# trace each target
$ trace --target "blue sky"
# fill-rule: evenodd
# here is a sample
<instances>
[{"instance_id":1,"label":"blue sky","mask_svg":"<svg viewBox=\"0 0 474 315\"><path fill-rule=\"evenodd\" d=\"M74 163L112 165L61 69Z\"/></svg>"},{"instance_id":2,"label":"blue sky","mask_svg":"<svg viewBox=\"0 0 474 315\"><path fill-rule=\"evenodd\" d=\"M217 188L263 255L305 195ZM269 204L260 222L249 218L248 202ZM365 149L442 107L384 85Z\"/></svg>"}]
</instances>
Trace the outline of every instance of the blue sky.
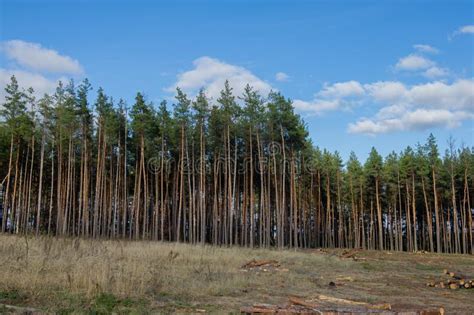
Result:
<instances>
[{"instance_id":1,"label":"blue sky","mask_svg":"<svg viewBox=\"0 0 474 315\"><path fill-rule=\"evenodd\" d=\"M180 84L191 96L201 87L207 88L210 98L215 95L227 77L238 93L247 81L264 93L275 88L295 101L295 107L304 118L315 144L333 151L338 150L345 159L352 149L364 160L373 145L384 155L424 141L430 132L437 136L442 150L451 134L459 144L474 145L474 1L147 1L15 1L1 0L0 5L0 85L4 85L11 74L16 74L21 84L34 86L39 93L50 92L59 79L73 78L78 81L87 76L95 88L102 86L114 99L123 98L131 105L136 91L141 91L153 102L172 98L172 88Z\"/></svg>"}]
</instances>

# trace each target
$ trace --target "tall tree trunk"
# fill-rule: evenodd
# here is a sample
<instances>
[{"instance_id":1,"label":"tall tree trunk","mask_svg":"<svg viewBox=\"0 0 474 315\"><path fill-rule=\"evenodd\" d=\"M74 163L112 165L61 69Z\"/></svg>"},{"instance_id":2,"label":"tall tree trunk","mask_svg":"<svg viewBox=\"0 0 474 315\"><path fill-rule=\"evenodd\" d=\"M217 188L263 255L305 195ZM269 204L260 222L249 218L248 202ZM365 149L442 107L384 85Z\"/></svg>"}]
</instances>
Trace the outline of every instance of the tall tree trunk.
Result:
<instances>
[{"instance_id":1,"label":"tall tree trunk","mask_svg":"<svg viewBox=\"0 0 474 315\"><path fill-rule=\"evenodd\" d=\"M437 252L440 253L442 252L440 233L441 233L440 229L439 214L438 199L436 185L436 176L434 167L432 167L432 172L433 190L434 200L435 214L436 234L437 248Z\"/></svg>"},{"instance_id":2,"label":"tall tree trunk","mask_svg":"<svg viewBox=\"0 0 474 315\"><path fill-rule=\"evenodd\" d=\"M376 205L377 209L378 227L379 250L384 250L383 231L383 227L382 223L383 219L382 216L382 212L379 197L379 178L377 177L375 182L376 188L375 186L376 192Z\"/></svg>"},{"instance_id":3,"label":"tall tree trunk","mask_svg":"<svg viewBox=\"0 0 474 315\"><path fill-rule=\"evenodd\" d=\"M43 175L44 155L45 137L45 133L43 128L41 145L40 162L40 166L39 183L37 200L37 204L36 225L36 233L37 237L39 235L41 220L41 207L42 197Z\"/></svg>"}]
</instances>

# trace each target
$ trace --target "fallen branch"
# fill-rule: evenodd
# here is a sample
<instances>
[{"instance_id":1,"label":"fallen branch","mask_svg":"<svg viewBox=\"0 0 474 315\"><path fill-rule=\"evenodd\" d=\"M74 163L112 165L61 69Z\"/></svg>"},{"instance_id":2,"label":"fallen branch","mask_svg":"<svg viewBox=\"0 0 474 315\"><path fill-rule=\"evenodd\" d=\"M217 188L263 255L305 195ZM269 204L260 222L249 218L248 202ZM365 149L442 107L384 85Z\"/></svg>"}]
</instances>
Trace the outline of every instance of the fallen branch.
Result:
<instances>
[{"instance_id":1,"label":"fallen branch","mask_svg":"<svg viewBox=\"0 0 474 315\"><path fill-rule=\"evenodd\" d=\"M3 308L13 311L16 313L25 314L31 315L29 314L39 314L41 313L40 310L29 307L24 307L16 306L5 304L0 303L0 309Z\"/></svg>"},{"instance_id":2,"label":"fallen branch","mask_svg":"<svg viewBox=\"0 0 474 315\"><path fill-rule=\"evenodd\" d=\"M382 304L372 304L364 302L356 301L340 298L333 297L324 295L319 295L318 298L319 300L338 304L344 304L362 306L372 309L387 310L391 310L391 304L386 303Z\"/></svg>"},{"instance_id":3,"label":"fallen branch","mask_svg":"<svg viewBox=\"0 0 474 315\"><path fill-rule=\"evenodd\" d=\"M309 302L297 297L289 297L290 304L291 303L295 305L298 305L303 306L308 308L313 309L319 306L317 305L319 304Z\"/></svg>"},{"instance_id":4,"label":"fallen branch","mask_svg":"<svg viewBox=\"0 0 474 315\"><path fill-rule=\"evenodd\" d=\"M355 256L359 251L360 250L355 249L354 250L346 251L348 250L343 251L343 252L339 257L343 259L348 258L354 258Z\"/></svg>"},{"instance_id":5,"label":"fallen branch","mask_svg":"<svg viewBox=\"0 0 474 315\"><path fill-rule=\"evenodd\" d=\"M278 267L281 265L275 260L255 260L255 259L245 264L240 268L245 269L260 267L266 266L273 267Z\"/></svg>"}]
</instances>

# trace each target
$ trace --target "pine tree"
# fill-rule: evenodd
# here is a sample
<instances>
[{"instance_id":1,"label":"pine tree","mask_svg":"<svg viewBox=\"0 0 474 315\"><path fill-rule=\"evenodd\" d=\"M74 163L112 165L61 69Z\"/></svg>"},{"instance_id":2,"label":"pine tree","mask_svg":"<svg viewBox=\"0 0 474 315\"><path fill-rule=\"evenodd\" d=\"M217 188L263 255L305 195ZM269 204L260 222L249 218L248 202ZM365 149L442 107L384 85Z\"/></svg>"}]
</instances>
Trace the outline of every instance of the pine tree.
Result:
<instances>
[{"instance_id":1,"label":"pine tree","mask_svg":"<svg viewBox=\"0 0 474 315\"><path fill-rule=\"evenodd\" d=\"M436 228L435 232L436 236L436 250L438 253L442 253L441 240L441 232L440 221L438 196L438 192L436 187L437 183L437 172L439 168L440 162L438 149L435 137L431 134L430 134L425 145L428 156L429 163L431 167L432 185L434 203L435 217L435 222Z\"/></svg>"},{"instance_id":2,"label":"pine tree","mask_svg":"<svg viewBox=\"0 0 474 315\"><path fill-rule=\"evenodd\" d=\"M379 239L378 240L378 249L384 250L383 218L382 213L382 209L380 197L380 192L382 169L382 157L378 153L373 147L365 164L365 169L369 187L374 187L374 191L372 191L371 198L375 193L375 205L377 212L377 220L378 232L375 238Z\"/></svg>"}]
</instances>

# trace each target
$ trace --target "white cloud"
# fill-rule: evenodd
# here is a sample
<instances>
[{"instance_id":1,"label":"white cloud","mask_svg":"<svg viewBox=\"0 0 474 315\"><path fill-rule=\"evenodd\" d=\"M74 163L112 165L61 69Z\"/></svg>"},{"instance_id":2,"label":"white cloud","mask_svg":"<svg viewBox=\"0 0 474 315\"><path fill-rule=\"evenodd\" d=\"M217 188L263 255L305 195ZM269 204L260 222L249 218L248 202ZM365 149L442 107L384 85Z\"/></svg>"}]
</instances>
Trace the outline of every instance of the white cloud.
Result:
<instances>
[{"instance_id":1,"label":"white cloud","mask_svg":"<svg viewBox=\"0 0 474 315\"><path fill-rule=\"evenodd\" d=\"M35 96L41 97L46 93L50 94L54 92L59 80L66 82L69 80L65 75L79 75L83 74L83 69L79 62L67 56L61 55L57 52L53 50L44 48L39 44L18 40L5 41L0 43L0 51L9 59L15 62L11 69L0 68L0 102L3 102L5 95L4 87L10 82L11 76L15 76L20 87L24 89L33 88Z\"/></svg>"},{"instance_id":2,"label":"white cloud","mask_svg":"<svg viewBox=\"0 0 474 315\"><path fill-rule=\"evenodd\" d=\"M394 129L392 125L400 125L399 121L387 120L383 121L383 122L371 120L371 119L364 118L354 123L350 123L348 127L348 133L358 133L370 135L374 135L382 133L386 133L392 129Z\"/></svg>"},{"instance_id":3,"label":"white cloud","mask_svg":"<svg viewBox=\"0 0 474 315\"><path fill-rule=\"evenodd\" d=\"M408 109L406 104L400 103L399 104L395 104L383 107L379 110L375 117L379 120L381 120L390 119L394 117L401 116L405 113L406 113Z\"/></svg>"},{"instance_id":4,"label":"white cloud","mask_svg":"<svg viewBox=\"0 0 474 315\"><path fill-rule=\"evenodd\" d=\"M439 50L436 48L429 45L423 44L417 44L413 46L414 49L420 52L425 53L430 53L435 54L439 53Z\"/></svg>"},{"instance_id":5,"label":"white cloud","mask_svg":"<svg viewBox=\"0 0 474 315\"><path fill-rule=\"evenodd\" d=\"M453 110L466 110L474 113L474 80L462 79L450 84L438 81L416 85L410 89L408 97L409 102L415 105L421 106L429 106L433 108Z\"/></svg>"},{"instance_id":6,"label":"white cloud","mask_svg":"<svg viewBox=\"0 0 474 315\"><path fill-rule=\"evenodd\" d=\"M26 71L20 70L16 70L0 69L0 86L2 87L0 91L0 103L3 103L5 95L4 87L10 83L10 78L14 75L18 82L19 86L25 89L31 87L34 89L36 97L42 97L46 93L53 93L60 79L64 82L68 79L64 78L61 78L57 80L52 80L47 78L40 74L37 74Z\"/></svg>"},{"instance_id":7,"label":"white cloud","mask_svg":"<svg viewBox=\"0 0 474 315\"><path fill-rule=\"evenodd\" d=\"M42 71L54 73L81 74L83 73L83 69L78 61L68 56L61 55L56 51L42 47L40 44L27 42L20 40L9 40L11 41L6 41L1 44L1 49L9 59L13 60L23 67L38 71Z\"/></svg>"},{"instance_id":8,"label":"white cloud","mask_svg":"<svg viewBox=\"0 0 474 315\"><path fill-rule=\"evenodd\" d=\"M245 68L227 63L211 57L204 56L193 61L194 69L182 73L177 76L177 81L171 86L165 89L165 91L174 92L176 87L180 87L184 91L191 95L195 95L200 88L204 88L208 97L216 99L218 98L226 80L229 80L230 84L234 90L234 95L242 95L245 87L248 84L264 95L268 93L272 88L268 83L261 79Z\"/></svg>"},{"instance_id":9,"label":"white cloud","mask_svg":"<svg viewBox=\"0 0 474 315\"><path fill-rule=\"evenodd\" d=\"M435 66L433 66L425 71L423 74L426 77L430 79L435 79L435 78L447 76L449 74L449 70Z\"/></svg>"},{"instance_id":10,"label":"white cloud","mask_svg":"<svg viewBox=\"0 0 474 315\"><path fill-rule=\"evenodd\" d=\"M459 30L460 33L470 34L474 34L474 25L468 25L461 27Z\"/></svg>"},{"instance_id":11,"label":"white cloud","mask_svg":"<svg viewBox=\"0 0 474 315\"><path fill-rule=\"evenodd\" d=\"M317 114L328 111L332 111L340 109L342 105L340 100L330 100L316 99L312 101L305 101L297 99L293 101L293 105L295 109L300 111L311 112Z\"/></svg>"},{"instance_id":12,"label":"white cloud","mask_svg":"<svg viewBox=\"0 0 474 315\"><path fill-rule=\"evenodd\" d=\"M294 100L293 105L298 111L310 112L314 114L320 114L327 111L346 110L358 104L357 99L363 96L365 92L363 87L358 81L348 81L346 82L341 82L333 84L325 84L322 90L315 94L314 99L310 101L298 100L300 99Z\"/></svg>"},{"instance_id":13,"label":"white cloud","mask_svg":"<svg viewBox=\"0 0 474 315\"><path fill-rule=\"evenodd\" d=\"M348 129L348 133L359 133L373 135L398 131L402 131L425 130L431 128L443 127L448 128L455 128L460 126L463 120L473 119L474 115L471 113L459 111L452 111L441 109L417 109L413 111L405 112L400 116L394 118L378 119L372 119L364 118L354 123L349 124Z\"/></svg>"},{"instance_id":14,"label":"white cloud","mask_svg":"<svg viewBox=\"0 0 474 315\"><path fill-rule=\"evenodd\" d=\"M388 102L394 102L400 100L404 98L407 91L405 86L401 82L391 81L381 81L369 84L365 84L364 87L368 93L375 101Z\"/></svg>"},{"instance_id":15,"label":"white cloud","mask_svg":"<svg viewBox=\"0 0 474 315\"><path fill-rule=\"evenodd\" d=\"M448 36L449 41L450 40L454 37L458 35L465 34L474 34L474 25L467 25L460 27L460 28L452 33L452 35Z\"/></svg>"},{"instance_id":16,"label":"white cloud","mask_svg":"<svg viewBox=\"0 0 474 315\"><path fill-rule=\"evenodd\" d=\"M412 130L424 130L432 128L455 128L460 126L464 120L474 120L474 80L463 79L450 84L438 81L407 87L401 83L397 83L401 92L399 97L379 97L375 92L380 93L387 86L396 84L395 82L387 83L378 83L365 85L370 97L367 101L372 104L380 101L382 106L373 118L363 118L356 122L349 124L348 129L349 133L360 133L372 135L397 131ZM388 93L382 93L384 96Z\"/></svg>"},{"instance_id":17,"label":"white cloud","mask_svg":"<svg viewBox=\"0 0 474 315\"><path fill-rule=\"evenodd\" d=\"M289 77L286 73L282 72L278 72L277 74L276 72L275 79L276 81L283 82L288 81Z\"/></svg>"},{"instance_id":18,"label":"white cloud","mask_svg":"<svg viewBox=\"0 0 474 315\"><path fill-rule=\"evenodd\" d=\"M380 133L408 130L423 130L431 128L455 128L460 126L463 121L474 119L474 79L462 79L448 84L444 82L438 81L409 86L397 81L382 81L364 84L354 81L342 82L324 86L322 90L317 93L312 101L294 100L294 106L298 111L319 114L330 111L343 110L363 105L378 108L377 113L372 117L364 117L353 123L349 124L348 129L349 133L360 133L374 135Z\"/></svg>"},{"instance_id":19,"label":"white cloud","mask_svg":"<svg viewBox=\"0 0 474 315\"><path fill-rule=\"evenodd\" d=\"M434 62L422 56L416 55L417 54L412 54L405 57L401 58L395 66L396 69L403 70L413 71L426 69L434 65Z\"/></svg>"},{"instance_id":20,"label":"white cloud","mask_svg":"<svg viewBox=\"0 0 474 315\"><path fill-rule=\"evenodd\" d=\"M468 25L461 27L459 30L460 33L465 33L474 34L474 25Z\"/></svg>"},{"instance_id":21,"label":"white cloud","mask_svg":"<svg viewBox=\"0 0 474 315\"><path fill-rule=\"evenodd\" d=\"M325 97L333 97L340 98L354 96L359 96L363 94L364 90L362 86L359 82L355 81L348 81L346 82L337 83L330 85L325 85L322 91L318 92L318 96Z\"/></svg>"},{"instance_id":22,"label":"white cloud","mask_svg":"<svg viewBox=\"0 0 474 315\"><path fill-rule=\"evenodd\" d=\"M398 70L411 71L423 76L429 79L435 79L448 76L450 71L446 68L439 67L435 62L425 57L418 54L411 54L405 57L400 58L394 68ZM418 52L423 53L436 53L439 51L437 49L431 46L427 45L418 44L413 46Z\"/></svg>"}]
</instances>

